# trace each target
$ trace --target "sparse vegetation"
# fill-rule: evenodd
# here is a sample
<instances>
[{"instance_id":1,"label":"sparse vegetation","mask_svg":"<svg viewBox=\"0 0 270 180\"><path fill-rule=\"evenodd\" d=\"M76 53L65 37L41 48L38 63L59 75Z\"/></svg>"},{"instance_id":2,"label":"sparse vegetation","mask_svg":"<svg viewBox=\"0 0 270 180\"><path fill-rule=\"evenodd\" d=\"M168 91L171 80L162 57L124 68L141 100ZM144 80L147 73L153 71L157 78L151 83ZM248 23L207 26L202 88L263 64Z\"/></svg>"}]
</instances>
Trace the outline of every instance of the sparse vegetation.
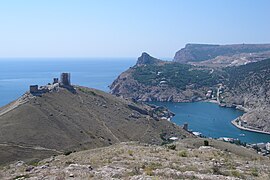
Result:
<instances>
[{"instance_id":1,"label":"sparse vegetation","mask_svg":"<svg viewBox=\"0 0 270 180\"><path fill-rule=\"evenodd\" d=\"M58 156L52 160L47 160L41 161L39 165L35 168L39 169L38 174L33 171L25 171L25 167L30 166L24 163L21 167L9 166L14 168L4 168L0 171L0 175L4 174L8 177L9 173L13 177L5 179L11 179L16 175L26 174L27 175L31 174L31 177L39 177L45 174L49 179L55 177L59 179L67 179L71 174L78 179L86 179L90 177L94 179L107 179L116 178L129 179L132 175L142 179L148 176L159 179L218 179L232 178L249 179L256 179L259 177L267 179L270 166L268 159L262 159L254 164L254 159L250 156L240 156L246 153L247 149L242 148L240 155L214 148L221 145L230 148L238 146L227 143L210 140L211 148L198 148L203 145L204 139L199 140L197 139L182 140L174 143L179 151L172 151L164 146L154 146L132 142L128 143L122 143L110 146L110 148L103 148L84 151L74 153L70 156ZM196 142L201 145L196 148ZM231 165L236 166L238 168L231 168ZM249 164L245 163L249 160Z\"/></svg>"},{"instance_id":2,"label":"sparse vegetation","mask_svg":"<svg viewBox=\"0 0 270 180\"><path fill-rule=\"evenodd\" d=\"M84 93L91 94L91 95L96 96L97 95L94 91L84 88L79 87L78 90Z\"/></svg>"},{"instance_id":3,"label":"sparse vegetation","mask_svg":"<svg viewBox=\"0 0 270 180\"><path fill-rule=\"evenodd\" d=\"M235 170L231 171L232 176L239 178L242 178L243 176L239 171Z\"/></svg>"},{"instance_id":4,"label":"sparse vegetation","mask_svg":"<svg viewBox=\"0 0 270 180\"><path fill-rule=\"evenodd\" d=\"M153 170L152 168L147 166L147 167L144 168L144 170L145 174L149 176L153 176L154 175Z\"/></svg>"},{"instance_id":5,"label":"sparse vegetation","mask_svg":"<svg viewBox=\"0 0 270 180\"><path fill-rule=\"evenodd\" d=\"M188 155L187 151L185 150L180 151L178 154L180 157L187 157Z\"/></svg>"},{"instance_id":6,"label":"sparse vegetation","mask_svg":"<svg viewBox=\"0 0 270 180\"><path fill-rule=\"evenodd\" d=\"M132 150L128 150L128 152L129 156L133 156L133 152L134 153Z\"/></svg>"},{"instance_id":7,"label":"sparse vegetation","mask_svg":"<svg viewBox=\"0 0 270 180\"><path fill-rule=\"evenodd\" d=\"M174 144L169 144L168 143L167 148L172 150L176 150L176 145Z\"/></svg>"},{"instance_id":8,"label":"sparse vegetation","mask_svg":"<svg viewBox=\"0 0 270 180\"><path fill-rule=\"evenodd\" d=\"M252 172L251 170L252 175L256 177L259 176L258 169L256 168L252 168Z\"/></svg>"}]
</instances>

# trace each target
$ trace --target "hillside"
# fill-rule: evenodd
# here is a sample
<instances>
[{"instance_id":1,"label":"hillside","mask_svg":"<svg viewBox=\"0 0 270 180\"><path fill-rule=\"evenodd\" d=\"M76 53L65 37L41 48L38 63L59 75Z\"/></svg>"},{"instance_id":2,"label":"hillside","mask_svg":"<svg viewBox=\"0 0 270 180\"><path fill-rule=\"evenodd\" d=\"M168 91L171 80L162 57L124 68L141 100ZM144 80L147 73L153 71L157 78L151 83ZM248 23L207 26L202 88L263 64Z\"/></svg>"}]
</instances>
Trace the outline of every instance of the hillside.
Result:
<instances>
[{"instance_id":1,"label":"hillside","mask_svg":"<svg viewBox=\"0 0 270 180\"><path fill-rule=\"evenodd\" d=\"M270 58L270 44L242 44L222 45L200 44L187 44L184 48L175 53L174 60L176 62L185 63L189 63L195 65L202 66L221 67L228 66L243 65L248 63L255 62L269 58Z\"/></svg>"},{"instance_id":2,"label":"hillside","mask_svg":"<svg viewBox=\"0 0 270 180\"><path fill-rule=\"evenodd\" d=\"M164 108L152 107L122 99L101 91L84 87L76 86L74 92L60 87L50 92L37 96L27 93L19 99L0 109L0 162L5 163L16 160L31 160L65 152L106 146L125 141L137 141L155 144L161 144L163 140L159 134L165 135L163 138L174 136L181 138L191 136L186 131L164 119L169 118L172 114Z\"/></svg>"},{"instance_id":3,"label":"hillside","mask_svg":"<svg viewBox=\"0 0 270 180\"><path fill-rule=\"evenodd\" d=\"M227 87L222 97L224 103L229 104L236 104L240 105L249 109L249 111L241 117L241 120L246 122L248 126L263 131L270 132L270 71L270 59L266 60L233 68L227 68L226 70L229 75L229 80L226 85Z\"/></svg>"},{"instance_id":4,"label":"hillside","mask_svg":"<svg viewBox=\"0 0 270 180\"><path fill-rule=\"evenodd\" d=\"M250 63L246 65L220 68L201 67L173 62L160 63L135 66L122 73L113 83L111 86L111 92L119 96L127 97L131 97L139 101L161 101L184 102L188 102L206 100L216 100L220 105L224 106L233 107L240 106L244 108L248 111L243 117L243 121L247 121L247 126L249 126L262 131L270 132L269 120L270 94L269 90L270 82L269 78L270 70L270 59L266 59L255 63Z\"/></svg>"},{"instance_id":5,"label":"hillside","mask_svg":"<svg viewBox=\"0 0 270 180\"><path fill-rule=\"evenodd\" d=\"M116 95L120 95L126 98L129 97L133 98L139 101L162 101L185 102L196 101L206 99L205 95L207 91L211 87L215 87L224 80L223 75L225 74L220 71L214 71L210 68L198 68L191 65L183 64L172 62L164 62L163 64L159 63L154 64L136 65L124 72L114 81L110 87L112 93ZM141 56L139 59L143 57Z\"/></svg>"},{"instance_id":6,"label":"hillside","mask_svg":"<svg viewBox=\"0 0 270 180\"><path fill-rule=\"evenodd\" d=\"M213 140L209 140L210 146L203 146L205 139L198 138L194 139L187 138L167 146L160 146L145 144L134 142L122 143L118 143L109 147L100 148L73 153L69 155L63 155L49 158L34 164L29 164L22 162L18 162L5 167L1 168L0 173L0 179L6 179L26 178L29 179L135 179L203 179L214 180L219 179L223 180L250 179L269 179L270 164L268 157L261 157L252 151L242 147L219 141Z\"/></svg>"}]
</instances>

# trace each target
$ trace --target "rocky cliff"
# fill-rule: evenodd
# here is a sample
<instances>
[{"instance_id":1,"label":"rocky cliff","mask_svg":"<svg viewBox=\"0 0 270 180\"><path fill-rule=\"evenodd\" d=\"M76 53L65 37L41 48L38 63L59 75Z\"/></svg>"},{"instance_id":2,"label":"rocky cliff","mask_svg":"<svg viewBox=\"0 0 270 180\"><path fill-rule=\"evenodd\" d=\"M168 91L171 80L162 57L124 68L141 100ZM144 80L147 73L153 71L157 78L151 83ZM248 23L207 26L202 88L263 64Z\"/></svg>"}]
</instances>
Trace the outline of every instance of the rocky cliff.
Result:
<instances>
[{"instance_id":1,"label":"rocky cliff","mask_svg":"<svg viewBox=\"0 0 270 180\"><path fill-rule=\"evenodd\" d=\"M173 115L167 109L142 104L115 97L107 93L93 89L77 86L74 93L68 90L60 87L53 91L37 96L27 93L21 98L0 109L0 162L5 163L16 160L28 160L39 159L50 155L62 153L69 151L79 150L106 146L125 141L137 141L155 144L161 144L165 138L176 136L180 138L191 136L188 132L184 131L181 127L175 125L166 120ZM166 135L161 139L160 134Z\"/></svg>"}]
</instances>

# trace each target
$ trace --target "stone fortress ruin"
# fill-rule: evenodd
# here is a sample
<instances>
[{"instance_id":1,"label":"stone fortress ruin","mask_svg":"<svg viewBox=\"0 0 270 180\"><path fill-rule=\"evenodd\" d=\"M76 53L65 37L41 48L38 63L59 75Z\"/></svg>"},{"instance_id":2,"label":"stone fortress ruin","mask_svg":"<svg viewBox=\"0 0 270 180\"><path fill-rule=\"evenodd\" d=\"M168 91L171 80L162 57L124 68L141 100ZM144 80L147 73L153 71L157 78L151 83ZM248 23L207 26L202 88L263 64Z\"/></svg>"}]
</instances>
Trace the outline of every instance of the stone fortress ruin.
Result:
<instances>
[{"instance_id":1,"label":"stone fortress ruin","mask_svg":"<svg viewBox=\"0 0 270 180\"><path fill-rule=\"evenodd\" d=\"M44 93L55 91L58 91L60 87L61 88L65 88L74 93L76 92L74 88L71 84L71 77L70 73L61 73L60 77L60 81L59 82L59 78L53 78L53 83L48 83L48 85L38 87L40 86L36 85L30 85L29 90L29 91L31 94L36 96L41 95Z\"/></svg>"}]
</instances>

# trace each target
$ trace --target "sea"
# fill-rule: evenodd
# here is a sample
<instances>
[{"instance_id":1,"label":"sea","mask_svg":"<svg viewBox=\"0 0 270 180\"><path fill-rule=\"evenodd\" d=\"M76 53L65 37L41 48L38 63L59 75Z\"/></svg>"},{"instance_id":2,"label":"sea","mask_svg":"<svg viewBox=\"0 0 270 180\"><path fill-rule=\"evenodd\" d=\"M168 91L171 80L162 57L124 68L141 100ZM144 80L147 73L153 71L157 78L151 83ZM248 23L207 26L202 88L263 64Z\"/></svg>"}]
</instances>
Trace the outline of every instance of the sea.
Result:
<instances>
[{"instance_id":1,"label":"sea","mask_svg":"<svg viewBox=\"0 0 270 180\"><path fill-rule=\"evenodd\" d=\"M3 106L15 100L28 91L30 85L44 85L52 82L53 77L59 77L61 72L67 72L71 73L71 82L74 84L94 88L108 92L109 92L109 86L116 78L122 72L133 66L136 62L137 58L29 58L0 59L0 106ZM204 136L216 138L223 137L227 137L240 139L243 142L251 143L270 142L270 135L245 131L239 129L233 126L230 122L234 119L243 114L243 112L232 108L226 108L218 106L217 104L205 102L183 103L161 102L155 102L155 104L162 105L166 107L177 115L171 121L179 125L182 125L187 122L190 130L202 133Z\"/></svg>"}]
</instances>

